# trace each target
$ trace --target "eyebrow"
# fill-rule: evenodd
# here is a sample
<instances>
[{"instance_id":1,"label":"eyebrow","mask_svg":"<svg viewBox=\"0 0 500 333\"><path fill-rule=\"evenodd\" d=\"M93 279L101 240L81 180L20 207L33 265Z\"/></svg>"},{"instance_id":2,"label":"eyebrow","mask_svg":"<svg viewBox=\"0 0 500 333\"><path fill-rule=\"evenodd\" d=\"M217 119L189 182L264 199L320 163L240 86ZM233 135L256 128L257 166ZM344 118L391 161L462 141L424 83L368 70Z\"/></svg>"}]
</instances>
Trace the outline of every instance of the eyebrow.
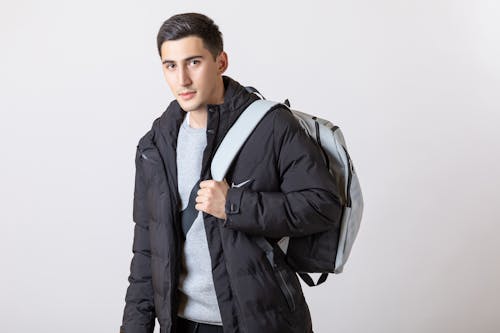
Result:
<instances>
[{"instance_id":1,"label":"eyebrow","mask_svg":"<svg viewBox=\"0 0 500 333\"><path fill-rule=\"evenodd\" d=\"M201 55L197 55L193 56L183 59L183 61L187 61L185 62L198 58L203 58L203 56ZM175 61L167 59L166 59L162 61L162 64L171 63L175 63Z\"/></svg>"}]
</instances>

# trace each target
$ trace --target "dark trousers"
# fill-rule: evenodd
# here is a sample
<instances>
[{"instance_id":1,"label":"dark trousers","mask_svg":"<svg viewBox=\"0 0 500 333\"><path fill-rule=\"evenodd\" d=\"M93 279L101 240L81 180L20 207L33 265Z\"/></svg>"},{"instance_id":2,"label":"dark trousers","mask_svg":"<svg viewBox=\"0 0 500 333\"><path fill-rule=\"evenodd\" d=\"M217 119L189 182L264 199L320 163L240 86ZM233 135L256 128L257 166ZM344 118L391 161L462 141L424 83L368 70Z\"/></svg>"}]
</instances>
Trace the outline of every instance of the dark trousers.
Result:
<instances>
[{"instance_id":1,"label":"dark trousers","mask_svg":"<svg viewBox=\"0 0 500 333\"><path fill-rule=\"evenodd\" d=\"M178 332L181 333L223 333L223 327L218 325L213 325L195 322L179 317L177 317Z\"/></svg>"}]
</instances>

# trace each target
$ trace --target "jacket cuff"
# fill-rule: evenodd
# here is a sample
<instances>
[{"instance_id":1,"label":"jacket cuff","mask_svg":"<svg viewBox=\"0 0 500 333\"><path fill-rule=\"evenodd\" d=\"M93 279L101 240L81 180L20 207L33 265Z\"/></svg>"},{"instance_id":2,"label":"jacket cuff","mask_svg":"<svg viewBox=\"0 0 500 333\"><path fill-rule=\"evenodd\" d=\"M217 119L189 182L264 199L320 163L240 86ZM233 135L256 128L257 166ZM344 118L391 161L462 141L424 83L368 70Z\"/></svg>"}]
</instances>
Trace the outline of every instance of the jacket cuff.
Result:
<instances>
[{"instance_id":1,"label":"jacket cuff","mask_svg":"<svg viewBox=\"0 0 500 333\"><path fill-rule=\"evenodd\" d=\"M232 187L233 188L229 188L227 193L225 206L226 220L224 221L224 225L225 227L231 217L231 215L239 214L240 212L241 205L241 201L244 190L240 188L236 188Z\"/></svg>"}]
</instances>

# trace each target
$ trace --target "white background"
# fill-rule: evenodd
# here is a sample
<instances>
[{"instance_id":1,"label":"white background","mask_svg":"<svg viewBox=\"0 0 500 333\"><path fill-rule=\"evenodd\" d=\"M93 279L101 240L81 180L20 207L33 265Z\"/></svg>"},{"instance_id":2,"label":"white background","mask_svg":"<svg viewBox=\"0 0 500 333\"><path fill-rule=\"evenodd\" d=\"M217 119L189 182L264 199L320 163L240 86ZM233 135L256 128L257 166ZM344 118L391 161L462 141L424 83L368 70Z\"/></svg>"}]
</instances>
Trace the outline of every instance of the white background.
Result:
<instances>
[{"instance_id":1,"label":"white background","mask_svg":"<svg viewBox=\"0 0 500 333\"><path fill-rule=\"evenodd\" d=\"M173 99L162 76L155 40L158 29L165 19L178 12L199 11L213 18L223 33L230 64L227 74L245 85L254 85L269 99L282 100L289 97L293 107L333 121L342 127L362 184L366 203L363 224L344 274L331 277L322 287L304 289L312 314L315 333L344 332L500 332L500 286L499 203L500 138L496 130L500 120L500 3L494 0L318 1L296 2L260 1L150 1L69 1L1 0L0 15L0 200L0 331L5 332L117 332L121 321L130 262L133 231L132 210L135 144Z\"/></svg>"}]
</instances>

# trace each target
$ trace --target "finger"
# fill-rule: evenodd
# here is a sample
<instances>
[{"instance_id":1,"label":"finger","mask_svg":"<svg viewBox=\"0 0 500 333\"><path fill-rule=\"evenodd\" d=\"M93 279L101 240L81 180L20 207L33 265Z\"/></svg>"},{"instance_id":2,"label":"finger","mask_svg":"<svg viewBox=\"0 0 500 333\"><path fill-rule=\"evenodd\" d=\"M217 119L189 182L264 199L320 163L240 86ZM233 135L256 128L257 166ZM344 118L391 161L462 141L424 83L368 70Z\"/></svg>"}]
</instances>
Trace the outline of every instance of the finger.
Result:
<instances>
[{"instance_id":1,"label":"finger","mask_svg":"<svg viewBox=\"0 0 500 333\"><path fill-rule=\"evenodd\" d=\"M212 193L212 189L208 188L205 188L198 190L197 193L198 196L211 197Z\"/></svg>"},{"instance_id":2,"label":"finger","mask_svg":"<svg viewBox=\"0 0 500 333\"><path fill-rule=\"evenodd\" d=\"M194 207L198 210L204 212L208 214L211 214L211 211L210 207L209 207L205 204L198 204ZM195 207L197 206L198 208Z\"/></svg>"},{"instance_id":3,"label":"finger","mask_svg":"<svg viewBox=\"0 0 500 333\"><path fill-rule=\"evenodd\" d=\"M195 205L195 209L199 211L205 211L205 209L206 209L204 204L199 203Z\"/></svg>"},{"instance_id":4,"label":"finger","mask_svg":"<svg viewBox=\"0 0 500 333\"><path fill-rule=\"evenodd\" d=\"M205 181L201 181L199 185L200 185L200 188L206 188L209 184L210 180L203 180Z\"/></svg>"},{"instance_id":5,"label":"finger","mask_svg":"<svg viewBox=\"0 0 500 333\"><path fill-rule=\"evenodd\" d=\"M213 180L205 180L201 182L200 183L200 188L209 188L214 187L215 183L217 182Z\"/></svg>"}]
</instances>

